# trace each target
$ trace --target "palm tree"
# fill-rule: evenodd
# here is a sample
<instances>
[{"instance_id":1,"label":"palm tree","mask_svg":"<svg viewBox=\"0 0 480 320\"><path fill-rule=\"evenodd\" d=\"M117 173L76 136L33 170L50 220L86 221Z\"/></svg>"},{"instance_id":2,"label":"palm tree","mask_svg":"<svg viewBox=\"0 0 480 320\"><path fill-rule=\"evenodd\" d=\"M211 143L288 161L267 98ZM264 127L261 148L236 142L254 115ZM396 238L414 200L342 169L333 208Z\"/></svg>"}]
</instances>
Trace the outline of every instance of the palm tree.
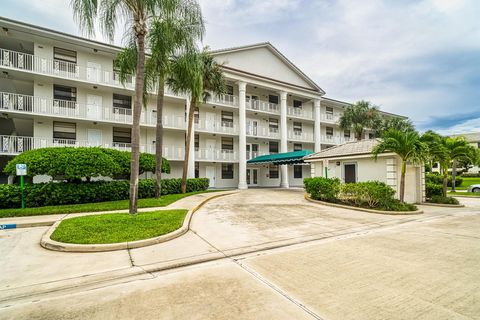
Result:
<instances>
[{"instance_id":1,"label":"palm tree","mask_svg":"<svg viewBox=\"0 0 480 320\"><path fill-rule=\"evenodd\" d=\"M145 60L145 40L148 30L148 25L152 18L159 15L159 13L166 13L173 12L177 7L180 0L72 0L71 3L73 10L75 19L78 23L80 28L84 30L91 36L94 32L94 24L97 19L100 23L102 33L104 34L109 41L113 41L115 30L119 22L126 21L129 25L127 29L127 36L135 41L137 50L135 86L135 94L133 112L133 118L131 148L131 162L130 193L129 210L130 214L137 214L139 166L140 120L142 108L142 97L144 92Z\"/></svg>"},{"instance_id":2,"label":"palm tree","mask_svg":"<svg viewBox=\"0 0 480 320\"><path fill-rule=\"evenodd\" d=\"M343 114L340 119L340 128L344 130L352 128L353 131L357 140L363 140L363 134L366 128L373 128L379 117L378 114L378 108L370 103L371 102L361 100L357 102L353 105L348 106L345 110Z\"/></svg>"},{"instance_id":3,"label":"palm tree","mask_svg":"<svg viewBox=\"0 0 480 320\"><path fill-rule=\"evenodd\" d=\"M415 131L415 128L413 124L409 119L405 119L397 117L387 117L381 118L379 117L373 127L375 132L376 136L381 138L385 132L392 128L403 132L408 131Z\"/></svg>"},{"instance_id":4,"label":"palm tree","mask_svg":"<svg viewBox=\"0 0 480 320\"><path fill-rule=\"evenodd\" d=\"M380 143L376 145L372 151L376 160L379 154L387 151L395 153L402 159L401 169L400 190L400 201L404 202L405 186L405 180L406 166L407 162L417 163L421 163L425 161L428 151L428 147L421 139L419 135L416 131L400 131L393 128L386 131L383 135L383 139Z\"/></svg>"},{"instance_id":5,"label":"palm tree","mask_svg":"<svg viewBox=\"0 0 480 320\"><path fill-rule=\"evenodd\" d=\"M225 90L225 79L221 67L208 52L208 48L204 48L200 53L197 48L193 48L179 56L175 56L172 61L170 77L167 79L167 83L174 93L179 94L185 94L190 96L190 104L188 107L188 121L185 148L185 156L183 166L181 189L182 193L186 193L186 187L187 175L193 124L194 118L194 114L196 107L201 101L205 102L211 94L222 94Z\"/></svg>"}]
</instances>

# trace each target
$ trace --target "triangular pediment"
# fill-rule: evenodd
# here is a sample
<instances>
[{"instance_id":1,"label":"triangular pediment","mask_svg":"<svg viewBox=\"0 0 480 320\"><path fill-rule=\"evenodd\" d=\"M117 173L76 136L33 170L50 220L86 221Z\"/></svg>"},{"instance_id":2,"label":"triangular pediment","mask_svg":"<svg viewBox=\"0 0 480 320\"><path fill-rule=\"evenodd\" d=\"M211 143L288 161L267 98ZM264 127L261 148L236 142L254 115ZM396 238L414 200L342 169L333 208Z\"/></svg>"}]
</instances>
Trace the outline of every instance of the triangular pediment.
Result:
<instances>
[{"instance_id":1,"label":"triangular pediment","mask_svg":"<svg viewBox=\"0 0 480 320\"><path fill-rule=\"evenodd\" d=\"M219 63L223 63L225 67L270 79L321 92L324 91L320 88L299 69L284 56L274 47L269 42L260 44L235 48L213 51L215 58Z\"/></svg>"}]
</instances>

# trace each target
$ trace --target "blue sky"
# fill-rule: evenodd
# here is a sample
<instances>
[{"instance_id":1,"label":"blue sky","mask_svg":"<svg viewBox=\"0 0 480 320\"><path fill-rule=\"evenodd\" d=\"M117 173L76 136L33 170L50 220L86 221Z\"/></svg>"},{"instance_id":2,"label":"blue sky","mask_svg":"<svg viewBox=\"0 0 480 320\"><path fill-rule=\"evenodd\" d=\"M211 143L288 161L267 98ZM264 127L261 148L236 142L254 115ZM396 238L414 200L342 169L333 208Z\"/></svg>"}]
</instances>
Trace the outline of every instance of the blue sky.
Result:
<instances>
[{"instance_id":1,"label":"blue sky","mask_svg":"<svg viewBox=\"0 0 480 320\"><path fill-rule=\"evenodd\" d=\"M480 131L480 21L480 1L474 0L382 0L320 0L314 1L292 0L200 0L207 24L207 33L203 43L214 49L267 41L273 44L326 91L328 97L349 101L364 99L380 106L382 110L409 116L419 130L434 129L444 134ZM73 20L68 0L2 0L0 15L75 34L80 34ZM119 45L122 39L119 35L116 40Z\"/></svg>"}]
</instances>

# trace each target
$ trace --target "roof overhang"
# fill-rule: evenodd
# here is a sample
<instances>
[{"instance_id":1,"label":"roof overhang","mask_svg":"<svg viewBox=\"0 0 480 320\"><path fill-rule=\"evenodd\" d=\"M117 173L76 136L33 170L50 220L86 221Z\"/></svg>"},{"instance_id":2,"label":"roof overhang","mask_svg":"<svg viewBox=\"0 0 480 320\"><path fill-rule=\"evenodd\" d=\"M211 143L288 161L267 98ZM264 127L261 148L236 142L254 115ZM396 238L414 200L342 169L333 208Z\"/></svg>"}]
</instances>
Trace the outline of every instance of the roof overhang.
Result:
<instances>
[{"instance_id":1,"label":"roof overhang","mask_svg":"<svg viewBox=\"0 0 480 320\"><path fill-rule=\"evenodd\" d=\"M272 164L276 165L291 164L300 164L305 163L304 158L308 155L312 154L312 151L308 150L303 150L299 151L296 151L276 154L272 154L260 156L254 158L247 161L247 164Z\"/></svg>"}]
</instances>

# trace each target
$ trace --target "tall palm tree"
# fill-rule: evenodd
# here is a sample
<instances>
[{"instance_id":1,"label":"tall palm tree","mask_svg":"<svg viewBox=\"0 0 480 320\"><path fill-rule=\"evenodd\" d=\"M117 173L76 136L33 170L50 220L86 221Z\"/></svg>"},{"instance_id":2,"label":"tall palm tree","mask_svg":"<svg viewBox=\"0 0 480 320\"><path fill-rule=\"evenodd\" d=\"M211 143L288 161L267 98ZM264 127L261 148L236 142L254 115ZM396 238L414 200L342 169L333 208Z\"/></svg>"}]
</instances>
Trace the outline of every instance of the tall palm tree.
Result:
<instances>
[{"instance_id":1,"label":"tall palm tree","mask_svg":"<svg viewBox=\"0 0 480 320\"><path fill-rule=\"evenodd\" d=\"M165 80L170 70L171 58L175 53L183 52L194 46L196 41L202 38L204 31L204 24L200 7L197 1L182 1L177 9L168 15L164 15L160 18L154 18L149 30L147 38L147 47L150 51L150 56L146 59L145 66L145 92L152 92L156 91L156 102L157 108L155 149L156 161L156 168L155 172L156 180L156 187L155 194L156 198L160 198L161 194L161 167L163 156L163 114L165 87ZM136 58L137 51L133 42L132 46L125 48L117 57L117 66L120 72L120 80L125 81L126 77L135 71L135 65L133 62Z\"/></svg>"},{"instance_id":2,"label":"tall palm tree","mask_svg":"<svg viewBox=\"0 0 480 320\"><path fill-rule=\"evenodd\" d=\"M353 105L348 106L341 117L339 125L344 130L351 128L353 131L357 140L362 140L365 129L369 128L373 128L379 117L378 112L378 108L370 103L371 102L361 100L357 102Z\"/></svg>"},{"instance_id":3,"label":"tall palm tree","mask_svg":"<svg viewBox=\"0 0 480 320\"><path fill-rule=\"evenodd\" d=\"M91 36L94 32L94 24L97 19L100 23L102 33L104 34L109 41L113 41L115 31L118 24L123 21L128 22L127 37L135 40L137 50L135 86L135 94L133 112L131 150L131 162L130 193L129 210L130 214L137 214L138 192L139 164L140 145L140 120L142 108L142 98L144 90L145 62L145 39L151 19L161 13L173 12L177 8L179 0L71 0L74 16L80 28L84 30Z\"/></svg>"},{"instance_id":4,"label":"tall palm tree","mask_svg":"<svg viewBox=\"0 0 480 320\"><path fill-rule=\"evenodd\" d=\"M378 122L374 124L373 128L376 136L381 138L385 132L392 128L401 131L415 131L415 128L411 120L397 117L387 117L381 118L379 117L377 121Z\"/></svg>"},{"instance_id":5,"label":"tall palm tree","mask_svg":"<svg viewBox=\"0 0 480 320\"><path fill-rule=\"evenodd\" d=\"M190 104L188 107L188 121L185 148L185 156L183 166L181 189L182 193L186 193L186 186L188 166L190 155L190 148L194 118L194 113L197 105L201 102L205 102L211 94L221 94L225 92L225 79L221 67L208 52L208 48L204 48L202 52L195 47L179 56L175 56L172 61L170 77L167 79L167 83L174 93L190 95Z\"/></svg>"},{"instance_id":6,"label":"tall palm tree","mask_svg":"<svg viewBox=\"0 0 480 320\"><path fill-rule=\"evenodd\" d=\"M372 152L376 160L379 154L387 151L395 153L402 159L401 169L400 190L400 201L404 202L405 186L405 182L406 166L407 162L418 163L424 162L427 156L428 151L428 147L421 139L419 135L416 131L400 131L392 128L386 131L383 135L383 139L380 143L376 145L372 151Z\"/></svg>"}]
</instances>

